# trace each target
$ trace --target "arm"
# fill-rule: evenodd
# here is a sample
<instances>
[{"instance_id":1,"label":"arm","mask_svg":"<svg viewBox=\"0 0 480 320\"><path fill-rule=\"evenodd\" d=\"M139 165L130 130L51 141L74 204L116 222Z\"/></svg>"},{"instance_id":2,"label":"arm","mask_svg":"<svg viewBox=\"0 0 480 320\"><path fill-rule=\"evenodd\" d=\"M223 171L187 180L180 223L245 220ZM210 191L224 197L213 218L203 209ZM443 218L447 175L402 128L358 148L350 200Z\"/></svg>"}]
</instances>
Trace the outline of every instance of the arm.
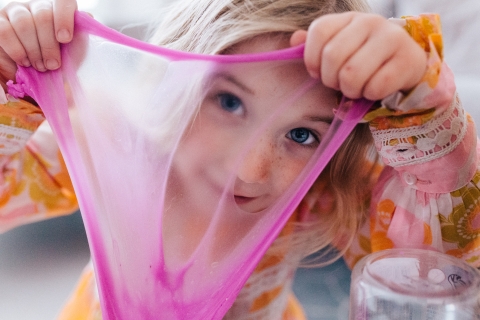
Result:
<instances>
[{"instance_id":1,"label":"arm","mask_svg":"<svg viewBox=\"0 0 480 320\"><path fill-rule=\"evenodd\" d=\"M360 257L371 252L392 248L422 248L444 252L465 260L475 266L479 266L480 248L476 240L478 233L476 206L480 193L478 186L478 157L476 132L473 120L464 112L453 81L453 74L443 62L441 37L439 23L434 15L425 15L417 18L411 17L407 18L406 29L429 54L428 68L424 78L409 94L395 93L382 101L382 106L370 113L368 118L377 149L386 167L379 180L373 194L369 221L365 223L347 257L351 265Z\"/></svg>"}]
</instances>

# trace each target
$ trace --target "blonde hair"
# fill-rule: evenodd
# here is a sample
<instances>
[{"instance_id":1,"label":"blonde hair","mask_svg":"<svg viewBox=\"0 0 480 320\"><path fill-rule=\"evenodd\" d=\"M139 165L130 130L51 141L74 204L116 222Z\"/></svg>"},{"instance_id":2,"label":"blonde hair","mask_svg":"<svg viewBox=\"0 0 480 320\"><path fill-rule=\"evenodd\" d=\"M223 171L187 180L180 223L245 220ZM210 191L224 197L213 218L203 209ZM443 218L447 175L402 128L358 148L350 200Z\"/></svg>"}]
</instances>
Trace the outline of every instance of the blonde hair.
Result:
<instances>
[{"instance_id":1,"label":"blonde hair","mask_svg":"<svg viewBox=\"0 0 480 320\"><path fill-rule=\"evenodd\" d=\"M207 54L219 54L236 44L260 35L276 33L288 35L299 29L307 29L313 20L325 14L353 11L369 11L368 7L363 0L193 0L178 0L168 10L166 15L162 17L160 24L151 38L149 42L174 49L191 52Z\"/></svg>"},{"instance_id":2,"label":"blonde hair","mask_svg":"<svg viewBox=\"0 0 480 320\"><path fill-rule=\"evenodd\" d=\"M180 0L173 3L150 38L150 42L167 48L203 54L223 54L236 45L259 36L266 35L288 37L296 30L307 29L314 19L326 14L354 11L369 12L369 6L362 0ZM312 232L292 232L293 237L283 237L280 242L285 241L298 246L304 256L326 248L332 248L331 243L335 244L335 250L323 250L328 259L315 259L316 265L331 263L338 258L350 244L364 216L368 203L366 199L372 184L372 165L377 160L367 161L372 144L372 140L368 127L364 124L358 126L348 138L319 178L319 180L328 182L328 191L324 189L320 192L330 192L334 198L333 205L329 212L322 212L320 219L312 223L300 223L295 227Z\"/></svg>"}]
</instances>

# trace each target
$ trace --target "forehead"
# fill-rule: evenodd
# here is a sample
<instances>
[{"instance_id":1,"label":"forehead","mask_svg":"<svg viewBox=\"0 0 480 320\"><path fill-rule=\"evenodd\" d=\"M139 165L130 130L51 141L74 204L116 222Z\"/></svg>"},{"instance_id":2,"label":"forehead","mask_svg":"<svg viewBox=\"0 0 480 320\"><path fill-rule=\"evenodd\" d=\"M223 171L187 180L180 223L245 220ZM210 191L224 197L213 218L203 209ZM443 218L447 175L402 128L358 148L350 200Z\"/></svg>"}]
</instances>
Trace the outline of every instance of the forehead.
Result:
<instances>
[{"instance_id":1,"label":"forehead","mask_svg":"<svg viewBox=\"0 0 480 320\"><path fill-rule=\"evenodd\" d=\"M262 97L271 101L281 101L301 92L305 85L313 81L306 70L304 63L302 59L297 60L262 62L233 65L229 65L225 72L227 75L250 90L252 94L258 98ZM228 54L240 54L257 53L283 49L289 47L289 39L284 36L275 36L271 37L265 36L261 36L242 42L232 47L228 50ZM299 97L299 101L309 100L309 104L325 106L327 109L331 109L336 105L337 97L337 92L324 86L319 80L309 90Z\"/></svg>"},{"instance_id":2,"label":"forehead","mask_svg":"<svg viewBox=\"0 0 480 320\"><path fill-rule=\"evenodd\" d=\"M239 54L258 53L271 51L288 48L289 46L289 38L284 35L261 35L238 43L225 50L223 54Z\"/></svg>"}]
</instances>

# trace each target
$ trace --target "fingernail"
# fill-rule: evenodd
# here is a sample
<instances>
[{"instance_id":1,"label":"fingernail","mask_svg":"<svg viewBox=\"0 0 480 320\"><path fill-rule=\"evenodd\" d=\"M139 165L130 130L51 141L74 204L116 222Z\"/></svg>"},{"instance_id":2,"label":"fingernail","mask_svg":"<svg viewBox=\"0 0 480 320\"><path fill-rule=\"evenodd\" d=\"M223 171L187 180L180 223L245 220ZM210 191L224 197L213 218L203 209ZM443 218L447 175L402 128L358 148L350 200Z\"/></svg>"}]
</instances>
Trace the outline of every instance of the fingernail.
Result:
<instances>
[{"instance_id":1,"label":"fingernail","mask_svg":"<svg viewBox=\"0 0 480 320\"><path fill-rule=\"evenodd\" d=\"M58 31L57 36L57 40L60 42L65 42L69 41L70 37L70 33L66 29L62 29Z\"/></svg>"},{"instance_id":2,"label":"fingernail","mask_svg":"<svg viewBox=\"0 0 480 320\"><path fill-rule=\"evenodd\" d=\"M46 69L42 61L40 60L36 62L35 65L37 70L42 71L46 71Z\"/></svg>"},{"instance_id":3,"label":"fingernail","mask_svg":"<svg viewBox=\"0 0 480 320\"><path fill-rule=\"evenodd\" d=\"M55 70L58 69L59 65L59 62L55 59L47 59L46 61L46 65L47 69L51 70Z\"/></svg>"},{"instance_id":4,"label":"fingernail","mask_svg":"<svg viewBox=\"0 0 480 320\"><path fill-rule=\"evenodd\" d=\"M22 64L22 66L26 67L30 67L31 65L31 64L28 58L24 58L26 59L23 59Z\"/></svg>"}]
</instances>

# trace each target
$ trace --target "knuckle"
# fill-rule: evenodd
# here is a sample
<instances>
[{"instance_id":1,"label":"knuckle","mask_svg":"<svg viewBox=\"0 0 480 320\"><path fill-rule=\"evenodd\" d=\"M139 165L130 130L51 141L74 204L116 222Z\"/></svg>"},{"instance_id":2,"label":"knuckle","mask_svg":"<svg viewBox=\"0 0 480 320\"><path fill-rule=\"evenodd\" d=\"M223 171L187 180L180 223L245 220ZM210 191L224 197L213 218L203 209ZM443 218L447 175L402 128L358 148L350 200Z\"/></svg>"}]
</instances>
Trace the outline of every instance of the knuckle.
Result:
<instances>
[{"instance_id":1,"label":"knuckle","mask_svg":"<svg viewBox=\"0 0 480 320\"><path fill-rule=\"evenodd\" d=\"M355 18L359 20L357 21L360 23L364 26L371 30L384 30L391 24L387 24L387 20L383 17L379 15L375 14L367 14L365 15L359 15Z\"/></svg>"},{"instance_id":2,"label":"knuckle","mask_svg":"<svg viewBox=\"0 0 480 320\"><path fill-rule=\"evenodd\" d=\"M381 76L371 80L367 84L364 89L364 97L368 99L375 100L379 100L384 98L393 92L392 87L393 77L386 75Z\"/></svg>"},{"instance_id":3,"label":"knuckle","mask_svg":"<svg viewBox=\"0 0 480 320\"><path fill-rule=\"evenodd\" d=\"M331 44L332 43L328 43L324 46L322 54L323 60L324 63L333 64L336 60L336 50L337 52L335 45Z\"/></svg>"},{"instance_id":4,"label":"knuckle","mask_svg":"<svg viewBox=\"0 0 480 320\"><path fill-rule=\"evenodd\" d=\"M8 14L8 19L11 26L16 32L25 32L31 29L31 22L32 24L31 16L30 12L21 8L17 9L19 10L11 10L13 11Z\"/></svg>"},{"instance_id":5,"label":"knuckle","mask_svg":"<svg viewBox=\"0 0 480 320\"><path fill-rule=\"evenodd\" d=\"M354 18L360 16L361 16L365 15L359 12L353 11L348 11L343 13L342 14L348 17Z\"/></svg>"},{"instance_id":6,"label":"knuckle","mask_svg":"<svg viewBox=\"0 0 480 320\"><path fill-rule=\"evenodd\" d=\"M365 14L362 13L353 11L346 11L348 12L343 12L336 14L328 15L332 17L332 20L337 20L337 17L340 17L346 21L350 21L350 22L355 20Z\"/></svg>"},{"instance_id":7,"label":"knuckle","mask_svg":"<svg viewBox=\"0 0 480 320\"><path fill-rule=\"evenodd\" d=\"M360 17L367 23L371 25L377 25L377 24L386 22L387 20L383 17L377 14L368 14L366 15L361 15Z\"/></svg>"},{"instance_id":8,"label":"knuckle","mask_svg":"<svg viewBox=\"0 0 480 320\"><path fill-rule=\"evenodd\" d=\"M30 8L34 9L37 8L43 8L41 7L48 8L53 8L53 2L49 0L34 0L29 2Z\"/></svg>"},{"instance_id":9,"label":"knuckle","mask_svg":"<svg viewBox=\"0 0 480 320\"><path fill-rule=\"evenodd\" d=\"M358 76L358 71L356 66L351 63L348 62L340 69L339 74L339 78L340 82L344 83L350 86L353 86L354 84L359 82L357 78Z\"/></svg>"},{"instance_id":10,"label":"knuckle","mask_svg":"<svg viewBox=\"0 0 480 320\"><path fill-rule=\"evenodd\" d=\"M321 30L322 20L323 19L318 18L314 20L310 23L309 29L314 30Z\"/></svg>"},{"instance_id":11,"label":"knuckle","mask_svg":"<svg viewBox=\"0 0 480 320\"><path fill-rule=\"evenodd\" d=\"M399 27L394 26L392 29L390 37L392 40L394 39L397 45L397 47L402 47L411 43L416 43L411 36L401 28Z\"/></svg>"},{"instance_id":12,"label":"knuckle","mask_svg":"<svg viewBox=\"0 0 480 320\"><path fill-rule=\"evenodd\" d=\"M0 19L0 42L2 42L2 43L11 37L12 33L11 32L11 27L10 23L6 20L4 19Z\"/></svg>"},{"instance_id":13,"label":"knuckle","mask_svg":"<svg viewBox=\"0 0 480 320\"><path fill-rule=\"evenodd\" d=\"M381 89L375 86L367 85L364 90L363 95L366 99L373 100L380 100L384 98Z\"/></svg>"},{"instance_id":14,"label":"knuckle","mask_svg":"<svg viewBox=\"0 0 480 320\"><path fill-rule=\"evenodd\" d=\"M30 13L28 9L24 3L20 3L12 2L3 9L6 17L7 17L9 21L13 22L25 17L29 15Z\"/></svg>"},{"instance_id":15,"label":"knuckle","mask_svg":"<svg viewBox=\"0 0 480 320\"><path fill-rule=\"evenodd\" d=\"M10 2L5 6L3 10L7 11L7 12L11 10L12 9L14 9L20 7L25 7L25 5L26 4L15 1L11 1L13 2Z\"/></svg>"},{"instance_id":16,"label":"knuckle","mask_svg":"<svg viewBox=\"0 0 480 320\"><path fill-rule=\"evenodd\" d=\"M22 15L24 16L17 17L17 18L13 23L12 21L12 26L18 35L19 34L25 34L31 32L32 27L31 26L31 21L29 18L29 17Z\"/></svg>"},{"instance_id":17,"label":"knuckle","mask_svg":"<svg viewBox=\"0 0 480 320\"><path fill-rule=\"evenodd\" d=\"M323 39L327 37L328 35L328 25L326 25L325 20L326 19L317 19L313 21L309 27L309 31L310 33L314 33L317 37L318 38Z\"/></svg>"},{"instance_id":18,"label":"knuckle","mask_svg":"<svg viewBox=\"0 0 480 320\"><path fill-rule=\"evenodd\" d=\"M52 8L48 8L42 7L43 8L38 8L35 12L34 17L35 21L40 24L46 24L51 23L52 20L53 22L53 13L51 9Z\"/></svg>"}]
</instances>

